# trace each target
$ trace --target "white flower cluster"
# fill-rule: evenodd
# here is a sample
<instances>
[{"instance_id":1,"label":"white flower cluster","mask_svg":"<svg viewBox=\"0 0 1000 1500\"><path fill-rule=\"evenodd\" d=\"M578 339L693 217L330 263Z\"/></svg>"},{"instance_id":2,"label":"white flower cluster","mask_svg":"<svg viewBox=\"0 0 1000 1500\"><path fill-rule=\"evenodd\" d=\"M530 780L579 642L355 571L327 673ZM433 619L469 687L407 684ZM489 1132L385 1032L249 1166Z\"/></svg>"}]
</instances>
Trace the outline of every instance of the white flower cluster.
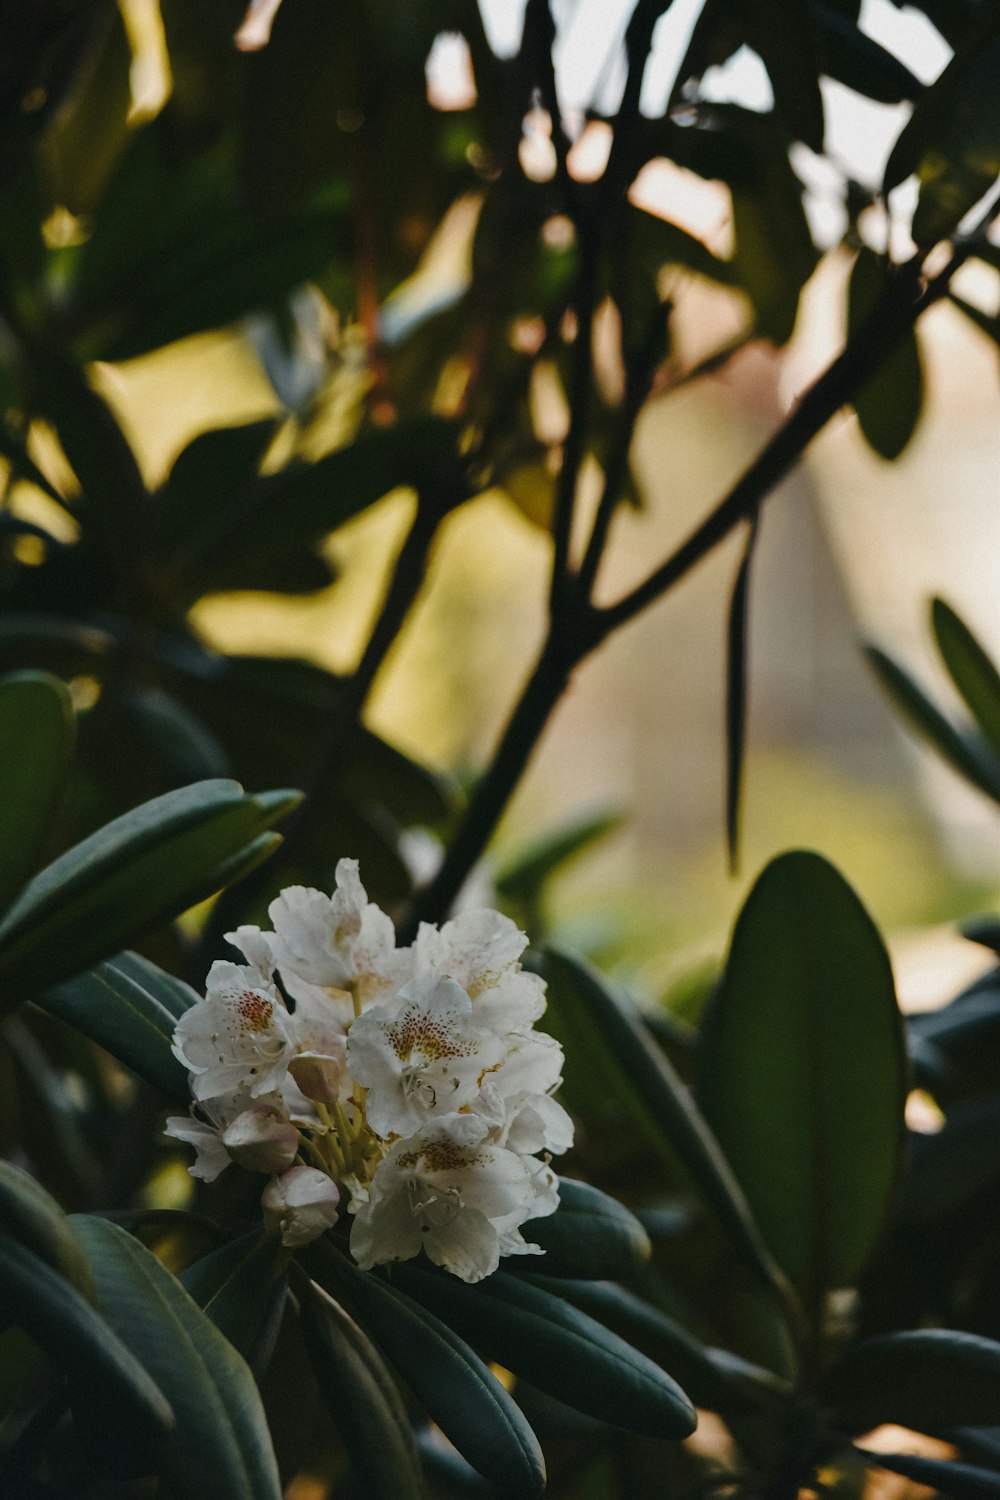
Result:
<instances>
[{"instance_id":1,"label":"white flower cluster","mask_svg":"<svg viewBox=\"0 0 1000 1500\"><path fill-rule=\"evenodd\" d=\"M397 948L392 922L366 895L354 860L341 860L332 897L299 886L286 889L268 910L274 931L244 926L228 937L248 962L212 964L205 998L185 1013L175 1030L173 1051L189 1071L194 1102L189 1116L169 1119L167 1133L196 1147L192 1174L211 1182L232 1162L271 1176L261 1198L265 1217L289 1247L306 1244L336 1222L343 1194L353 1218L350 1249L362 1268L415 1256L422 1247L433 1261L470 1283L496 1271L501 1255L542 1253L520 1233L520 1225L556 1210L559 1182L547 1162L572 1143L572 1124L552 1094L561 1081L562 1049L552 1037L533 1029L545 1006L543 982L518 963L527 940L511 921L493 910L469 911L438 928L423 923L412 947Z\"/></svg>"}]
</instances>

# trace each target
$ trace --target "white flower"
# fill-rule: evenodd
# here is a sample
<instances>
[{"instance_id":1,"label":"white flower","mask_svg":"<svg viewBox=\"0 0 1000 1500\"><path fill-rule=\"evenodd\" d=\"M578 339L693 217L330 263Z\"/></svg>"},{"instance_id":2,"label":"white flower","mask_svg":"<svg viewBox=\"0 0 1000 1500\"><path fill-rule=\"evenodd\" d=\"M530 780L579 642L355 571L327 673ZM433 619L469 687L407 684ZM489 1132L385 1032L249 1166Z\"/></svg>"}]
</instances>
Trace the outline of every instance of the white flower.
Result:
<instances>
[{"instance_id":1,"label":"white flower","mask_svg":"<svg viewBox=\"0 0 1000 1500\"><path fill-rule=\"evenodd\" d=\"M527 943L526 937L507 916L486 909L466 911L439 929L422 923L413 949L417 972L436 971L458 982L474 1001L477 1020L501 1034L530 1027L545 1011L544 984L539 976L523 971L518 960Z\"/></svg>"},{"instance_id":2,"label":"white flower","mask_svg":"<svg viewBox=\"0 0 1000 1500\"><path fill-rule=\"evenodd\" d=\"M398 1142L376 1169L367 1203L360 1206L351 1231L351 1251L364 1270L385 1262L410 1259L424 1247L430 1259L469 1283L479 1281L497 1269L501 1253L501 1239L534 1213L536 1194L530 1165L514 1153L485 1140L489 1125L473 1115L456 1114L429 1123L410 1140Z\"/></svg>"},{"instance_id":3,"label":"white flower","mask_svg":"<svg viewBox=\"0 0 1000 1500\"><path fill-rule=\"evenodd\" d=\"M196 1156L195 1163L188 1168L191 1175L207 1182L213 1182L230 1163L231 1159L221 1139L221 1130L218 1125L199 1119L193 1112L187 1116L167 1118L163 1133L195 1148Z\"/></svg>"},{"instance_id":4,"label":"white flower","mask_svg":"<svg viewBox=\"0 0 1000 1500\"><path fill-rule=\"evenodd\" d=\"M288 1025L289 1015L272 983L256 968L217 960L210 970L205 998L184 1013L175 1030L172 1048L175 1056L191 1071L194 1098L202 1100L243 1091L255 1097L280 1087L291 1052Z\"/></svg>"},{"instance_id":5,"label":"white flower","mask_svg":"<svg viewBox=\"0 0 1000 1500\"><path fill-rule=\"evenodd\" d=\"M281 1235L282 1243L289 1247L302 1246L312 1241L335 1223L338 1216L340 1196L337 1186L325 1173L309 1166L296 1166L273 1178L264 1190L261 1199L266 1225Z\"/></svg>"},{"instance_id":6,"label":"white flower","mask_svg":"<svg viewBox=\"0 0 1000 1500\"><path fill-rule=\"evenodd\" d=\"M563 1107L549 1095L527 1094L507 1101L508 1117L498 1137L499 1144L522 1155L534 1155L538 1153L563 1154L572 1146L574 1133L572 1120Z\"/></svg>"},{"instance_id":7,"label":"white flower","mask_svg":"<svg viewBox=\"0 0 1000 1500\"><path fill-rule=\"evenodd\" d=\"M374 904L369 902L358 875L357 860L341 859L336 868L336 890L331 898L312 888L289 887L268 907L275 933L267 935L274 964L280 969L285 988L296 1000L326 997L346 1001L352 991L362 1004L376 1003L391 994L409 974L408 953L395 947L395 934L391 919Z\"/></svg>"},{"instance_id":8,"label":"white flower","mask_svg":"<svg viewBox=\"0 0 1000 1500\"><path fill-rule=\"evenodd\" d=\"M371 1007L352 1024L347 1041L348 1062L354 1075L368 1090L366 1113L370 1125L382 1136L414 1134L432 1116L453 1113L471 1104L480 1091L484 1073L499 1065L505 1052L503 1040L489 1029L477 1024L472 1002L462 986L431 971L413 980L402 990L395 1005Z\"/></svg>"}]
</instances>

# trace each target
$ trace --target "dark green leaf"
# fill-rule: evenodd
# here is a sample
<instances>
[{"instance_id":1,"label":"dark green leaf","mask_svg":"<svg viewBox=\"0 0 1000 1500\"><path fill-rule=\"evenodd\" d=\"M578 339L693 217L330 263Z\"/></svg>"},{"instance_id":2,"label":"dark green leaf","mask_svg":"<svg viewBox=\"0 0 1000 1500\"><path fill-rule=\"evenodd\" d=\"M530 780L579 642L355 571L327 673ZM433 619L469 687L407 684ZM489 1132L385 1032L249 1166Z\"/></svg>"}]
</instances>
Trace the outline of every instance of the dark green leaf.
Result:
<instances>
[{"instance_id":1,"label":"dark green leaf","mask_svg":"<svg viewBox=\"0 0 1000 1500\"><path fill-rule=\"evenodd\" d=\"M984 738L1000 757L1000 672L967 626L950 606L940 597L932 601L932 623L939 651L951 677L971 712Z\"/></svg>"},{"instance_id":2,"label":"dark green leaf","mask_svg":"<svg viewBox=\"0 0 1000 1500\"><path fill-rule=\"evenodd\" d=\"M978 734L954 726L924 693L922 689L908 673L877 647L866 646L865 654L882 683L913 725L958 772L994 800L1000 802L1000 758L994 756Z\"/></svg>"},{"instance_id":3,"label":"dark green leaf","mask_svg":"<svg viewBox=\"0 0 1000 1500\"><path fill-rule=\"evenodd\" d=\"M924 389L921 357L915 329L910 328L879 367L859 388L853 402L861 430L872 449L887 461L897 458L913 436L923 405ZM884 289L889 272L888 263L874 251L864 246L859 249L851 275L848 293L848 331L851 335L858 329Z\"/></svg>"},{"instance_id":4,"label":"dark green leaf","mask_svg":"<svg viewBox=\"0 0 1000 1500\"><path fill-rule=\"evenodd\" d=\"M532 1283L565 1299L645 1353L677 1380L698 1407L721 1412L742 1412L773 1403L788 1389L774 1374L727 1352L708 1348L685 1327L633 1292L609 1281L559 1281L531 1274Z\"/></svg>"},{"instance_id":5,"label":"dark green leaf","mask_svg":"<svg viewBox=\"0 0 1000 1500\"><path fill-rule=\"evenodd\" d=\"M224 1243L187 1267L178 1278L185 1289L221 1332L254 1369L265 1367L273 1347L287 1292L287 1279L284 1272L285 1254L278 1239L254 1231L240 1238Z\"/></svg>"},{"instance_id":6,"label":"dark green leaf","mask_svg":"<svg viewBox=\"0 0 1000 1500\"><path fill-rule=\"evenodd\" d=\"M398 1289L377 1278L345 1266L338 1271L369 1332L427 1412L473 1468L506 1493L529 1496L542 1493L545 1481L544 1461L538 1442L516 1403L473 1350L444 1323Z\"/></svg>"},{"instance_id":7,"label":"dark green leaf","mask_svg":"<svg viewBox=\"0 0 1000 1500\"><path fill-rule=\"evenodd\" d=\"M832 5L818 3L811 6L817 29L816 41L823 72L852 88L867 98L884 104L895 104L916 99L922 93L923 85L899 59L859 28L855 22Z\"/></svg>"},{"instance_id":8,"label":"dark green leaf","mask_svg":"<svg viewBox=\"0 0 1000 1500\"><path fill-rule=\"evenodd\" d=\"M380 1356L365 1333L333 1298L313 1283L301 1306L302 1330L317 1381L350 1458L351 1463L364 1494L374 1500L422 1500L423 1485L409 1420L395 1385Z\"/></svg>"},{"instance_id":9,"label":"dark green leaf","mask_svg":"<svg viewBox=\"0 0 1000 1500\"><path fill-rule=\"evenodd\" d=\"M71 1284L45 1261L17 1242L0 1235L0 1304L6 1317L14 1321L36 1340L59 1368L67 1372L75 1388L93 1388L107 1408L110 1420L124 1433L131 1428L137 1440L155 1450L163 1438L174 1426L174 1413L167 1395L113 1326Z\"/></svg>"},{"instance_id":10,"label":"dark green leaf","mask_svg":"<svg viewBox=\"0 0 1000 1500\"><path fill-rule=\"evenodd\" d=\"M918 245L929 245L953 233L960 220L994 184L1000 169L1000 101L994 84L1000 61L1000 31L995 17L990 16L968 36L938 79L924 93L889 156L882 189L886 194L915 171L920 179L920 194L910 233Z\"/></svg>"},{"instance_id":11,"label":"dark green leaf","mask_svg":"<svg viewBox=\"0 0 1000 1500\"><path fill-rule=\"evenodd\" d=\"M731 871L737 869L746 731L748 676L749 588L750 572L759 523L756 514L749 525L743 556L736 576L730 602L727 635L726 728L726 834Z\"/></svg>"},{"instance_id":12,"label":"dark green leaf","mask_svg":"<svg viewBox=\"0 0 1000 1500\"><path fill-rule=\"evenodd\" d=\"M0 1233L14 1239L46 1263L86 1298L92 1294L92 1282L86 1260L65 1215L53 1197L28 1173L8 1162L0 1161Z\"/></svg>"},{"instance_id":13,"label":"dark green leaf","mask_svg":"<svg viewBox=\"0 0 1000 1500\"><path fill-rule=\"evenodd\" d=\"M206 527L217 523L216 516L232 505L255 480L261 458L275 431L275 421L268 419L232 428L214 429L200 434L178 455L162 488L154 497L156 532L162 543L187 547L193 546Z\"/></svg>"},{"instance_id":14,"label":"dark green leaf","mask_svg":"<svg viewBox=\"0 0 1000 1500\"><path fill-rule=\"evenodd\" d=\"M175 915L261 862L280 839L264 831L300 800L295 792L246 796L236 782L209 781L166 794L124 815L63 855L31 881L0 925L0 965L9 1007L90 966L157 923Z\"/></svg>"},{"instance_id":15,"label":"dark green leaf","mask_svg":"<svg viewBox=\"0 0 1000 1500\"><path fill-rule=\"evenodd\" d=\"M820 154L823 150L824 126L823 102L819 86L818 63L811 15L806 0L773 0L765 12L752 0L737 0L747 41L763 60L772 84L776 110L791 134Z\"/></svg>"},{"instance_id":16,"label":"dark green leaf","mask_svg":"<svg viewBox=\"0 0 1000 1500\"><path fill-rule=\"evenodd\" d=\"M581 1412L632 1431L670 1440L688 1437L696 1423L694 1409L682 1389L653 1362L598 1323L563 1300L506 1273L498 1272L472 1287L453 1277L428 1273L405 1263L393 1267L393 1280L476 1347L514 1373Z\"/></svg>"},{"instance_id":17,"label":"dark green leaf","mask_svg":"<svg viewBox=\"0 0 1000 1500\"><path fill-rule=\"evenodd\" d=\"M927 1134L914 1133L910 1140L910 1157L900 1214L908 1224L922 1224L944 1217L1000 1178L1000 1097L994 1094L982 1098L970 1099L950 1105L941 1131Z\"/></svg>"},{"instance_id":18,"label":"dark green leaf","mask_svg":"<svg viewBox=\"0 0 1000 1500\"><path fill-rule=\"evenodd\" d=\"M892 1454L874 1453L858 1447L856 1450L872 1467L886 1469L954 1500L996 1500L1000 1495L1000 1474L995 1470L962 1463L930 1458L914 1454Z\"/></svg>"},{"instance_id":19,"label":"dark green leaf","mask_svg":"<svg viewBox=\"0 0 1000 1500\"><path fill-rule=\"evenodd\" d=\"M886 1422L932 1432L951 1425L991 1425L1000 1409L1000 1344L972 1333L937 1329L887 1334L862 1340L850 1346L820 1378L819 1396L835 1408L840 1422L860 1433Z\"/></svg>"},{"instance_id":20,"label":"dark green leaf","mask_svg":"<svg viewBox=\"0 0 1000 1500\"><path fill-rule=\"evenodd\" d=\"M195 781L227 777L230 768L225 750L208 728L185 706L163 691L148 688L131 690L121 695L119 702L124 713L136 726L163 770L164 780L168 786L183 786Z\"/></svg>"},{"instance_id":21,"label":"dark green leaf","mask_svg":"<svg viewBox=\"0 0 1000 1500\"><path fill-rule=\"evenodd\" d=\"M794 852L777 857L760 876L738 918L723 979L708 1008L702 1030L698 1097L752 1206L771 1253L815 1309L825 1292L850 1284L867 1261L883 1229L899 1166L906 1087L906 1059L889 960L879 935L855 893L829 863L814 853Z\"/></svg>"},{"instance_id":22,"label":"dark green leaf","mask_svg":"<svg viewBox=\"0 0 1000 1500\"><path fill-rule=\"evenodd\" d=\"M171 1402L177 1418L178 1440L164 1456L164 1472L181 1493L202 1493L207 1479L217 1500L280 1500L281 1489L264 1413L253 1377L242 1358L170 1273L141 1244L116 1225L88 1216L77 1216L71 1221L83 1244L96 1282L98 1307L124 1343L143 1364Z\"/></svg>"},{"instance_id":23,"label":"dark green leaf","mask_svg":"<svg viewBox=\"0 0 1000 1500\"><path fill-rule=\"evenodd\" d=\"M592 969L566 954L551 949L544 954L542 972L548 983L547 1026L563 1043L567 1053L566 1082L570 1104L574 1105L574 1077L578 1075L581 1094L614 1095L651 1147L671 1163L679 1156L699 1187L727 1235L753 1273L783 1301L785 1287L753 1221L744 1196L716 1140L689 1093L635 1016L631 1015Z\"/></svg>"},{"instance_id":24,"label":"dark green leaf","mask_svg":"<svg viewBox=\"0 0 1000 1500\"><path fill-rule=\"evenodd\" d=\"M1000 957L1000 916L984 915L967 919L960 924L962 935L971 941L987 947Z\"/></svg>"},{"instance_id":25,"label":"dark green leaf","mask_svg":"<svg viewBox=\"0 0 1000 1500\"><path fill-rule=\"evenodd\" d=\"M986 312L953 291L949 290L948 297L951 303L992 340L995 345L1000 346L1000 315Z\"/></svg>"},{"instance_id":26,"label":"dark green leaf","mask_svg":"<svg viewBox=\"0 0 1000 1500\"><path fill-rule=\"evenodd\" d=\"M587 1279L625 1277L649 1260L651 1252L649 1237L636 1217L614 1199L583 1182L561 1177L559 1186L560 1204L555 1214L523 1224L522 1229L526 1240L541 1245L545 1258L540 1264L546 1274ZM526 1270L537 1265L532 1259Z\"/></svg>"},{"instance_id":27,"label":"dark green leaf","mask_svg":"<svg viewBox=\"0 0 1000 1500\"><path fill-rule=\"evenodd\" d=\"M43 854L51 820L57 807L74 744L75 720L69 693L60 679L41 673L19 673L0 680L0 805L3 821L3 838L0 844L0 912L4 911L36 868Z\"/></svg>"},{"instance_id":28,"label":"dark green leaf","mask_svg":"<svg viewBox=\"0 0 1000 1500\"><path fill-rule=\"evenodd\" d=\"M39 1001L40 1006L90 1037L142 1078L162 1091L168 1099L187 1104L189 1093L186 1070L170 1051L177 1018L143 980L123 968L120 957L98 964L95 968L48 991Z\"/></svg>"}]
</instances>

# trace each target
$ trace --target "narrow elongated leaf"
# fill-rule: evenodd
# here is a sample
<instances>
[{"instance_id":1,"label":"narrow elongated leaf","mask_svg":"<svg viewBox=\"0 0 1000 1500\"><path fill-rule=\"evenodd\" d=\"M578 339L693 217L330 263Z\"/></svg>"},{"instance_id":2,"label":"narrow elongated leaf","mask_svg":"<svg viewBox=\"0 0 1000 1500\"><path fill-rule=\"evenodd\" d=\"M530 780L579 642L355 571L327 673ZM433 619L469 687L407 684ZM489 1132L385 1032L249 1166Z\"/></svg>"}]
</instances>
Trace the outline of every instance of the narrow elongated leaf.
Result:
<instances>
[{"instance_id":1,"label":"narrow elongated leaf","mask_svg":"<svg viewBox=\"0 0 1000 1500\"><path fill-rule=\"evenodd\" d=\"M946 1426L992 1424L1000 1407L1000 1343L969 1333L937 1329L886 1334L856 1342L822 1375L818 1394L838 1413L838 1419L852 1431L863 1432L884 1422L935 1432Z\"/></svg>"},{"instance_id":2,"label":"narrow elongated leaf","mask_svg":"<svg viewBox=\"0 0 1000 1500\"><path fill-rule=\"evenodd\" d=\"M95 1390L122 1432L132 1429L138 1443L154 1452L174 1427L174 1411L163 1389L118 1333L69 1281L27 1248L6 1236L0 1236L0 1304L7 1319L15 1322L37 1341L57 1366L67 1372L75 1384Z\"/></svg>"},{"instance_id":3,"label":"narrow elongated leaf","mask_svg":"<svg viewBox=\"0 0 1000 1500\"><path fill-rule=\"evenodd\" d=\"M880 103L893 104L916 99L923 91L923 86L913 73L895 56L857 26L853 20L832 5L818 3L811 6L817 32L816 40L823 72L852 88L867 98Z\"/></svg>"},{"instance_id":4,"label":"narrow elongated leaf","mask_svg":"<svg viewBox=\"0 0 1000 1500\"><path fill-rule=\"evenodd\" d=\"M668 1061L646 1034L639 1020L631 1015L592 969L567 954L547 949L541 969L548 983L547 1025L567 1049L566 1085L571 1085L576 1054L587 1061L580 1073L582 1089L613 1093L654 1150L660 1151L670 1163L680 1156L727 1235L753 1273L783 1301L787 1290L752 1218L746 1199L705 1119Z\"/></svg>"},{"instance_id":5,"label":"narrow elongated leaf","mask_svg":"<svg viewBox=\"0 0 1000 1500\"><path fill-rule=\"evenodd\" d=\"M639 1220L616 1200L583 1182L560 1178L560 1204L555 1214L523 1224L522 1231L527 1241L539 1244L544 1252L543 1269L549 1275L591 1279L625 1277L649 1260L651 1249L649 1237Z\"/></svg>"},{"instance_id":6,"label":"narrow elongated leaf","mask_svg":"<svg viewBox=\"0 0 1000 1500\"><path fill-rule=\"evenodd\" d=\"M216 429L199 434L178 456L163 487L154 497L156 530L161 542L191 548L196 546L203 528L217 524L216 514L219 495L224 496L227 505L252 483L265 449L275 430L275 422L269 419L232 428Z\"/></svg>"},{"instance_id":7,"label":"narrow elongated leaf","mask_svg":"<svg viewBox=\"0 0 1000 1500\"><path fill-rule=\"evenodd\" d=\"M254 1231L236 1240L224 1243L187 1267L177 1279L222 1333L252 1367L265 1365L272 1349L287 1291L284 1263L287 1258L279 1239Z\"/></svg>"},{"instance_id":8,"label":"narrow elongated leaf","mask_svg":"<svg viewBox=\"0 0 1000 1500\"><path fill-rule=\"evenodd\" d=\"M913 1454L883 1454L856 1447L856 1451L872 1467L886 1469L954 1500L997 1500L1000 1495L1000 1474L996 1470L963 1463L930 1458Z\"/></svg>"},{"instance_id":9,"label":"narrow elongated leaf","mask_svg":"<svg viewBox=\"0 0 1000 1500\"><path fill-rule=\"evenodd\" d=\"M888 957L878 933L853 890L825 859L799 850L776 858L759 877L738 919L724 976L705 1014L699 1072L699 1098L754 1209L756 1219L775 1258L815 1309L823 1292L850 1284L870 1255L882 1231L899 1166L906 1085L904 1042Z\"/></svg>"},{"instance_id":10,"label":"narrow elongated leaf","mask_svg":"<svg viewBox=\"0 0 1000 1500\"><path fill-rule=\"evenodd\" d=\"M171 1041L178 1017L164 1004L162 999L134 970L131 974L121 961L127 957L135 959L137 955L122 955L106 961L86 973L53 988L40 998L40 1006L90 1037L137 1074L161 1090L170 1099L186 1103L190 1097L186 1070L171 1052ZM192 1004L197 997L190 991Z\"/></svg>"},{"instance_id":11,"label":"narrow elongated leaf","mask_svg":"<svg viewBox=\"0 0 1000 1500\"><path fill-rule=\"evenodd\" d=\"M922 411L924 392L922 363L916 331L911 327L873 374L858 389L853 402L861 430L870 447L883 459L892 460L898 457L913 436ZM851 334L861 325L885 286L890 271L886 260L865 245L859 249L851 274L848 291L848 330Z\"/></svg>"},{"instance_id":12,"label":"narrow elongated leaf","mask_svg":"<svg viewBox=\"0 0 1000 1500\"><path fill-rule=\"evenodd\" d=\"M3 820L3 836L0 842L0 912L4 911L36 868L43 854L51 819L60 796L75 737L75 719L68 691L59 679L44 673L19 673L0 680L0 804Z\"/></svg>"},{"instance_id":13,"label":"narrow elongated leaf","mask_svg":"<svg viewBox=\"0 0 1000 1500\"><path fill-rule=\"evenodd\" d=\"M92 1281L85 1257L64 1213L54 1198L28 1173L5 1161L0 1161L0 1233L10 1237L39 1257L88 1299L92 1292Z\"/></svg>"},{"instance_id":14,"label":"narrow elongated leaf","mask_svg":"<svg viewBox=\"0 0 1000 1500\"><path fill-rule=\"evenodd\" d=\"M730 868L735 871L738 864L739 833L746 733L748 669L749 590L750 572L759 525L759 517L755 515L749 525L744 551L734 584L729 608L727 638L726 721L726 831Z\"/></svg>"},{"instance_id":15,"label":"narrow elongated leaf","mask_svg":"<svg viewBox=\"0 0 1000 1500\"><path fill-rule=\"evenodd\" d=\"M445 1275L434 1275L405 1263L394 1267L394 1278L404 1290L433 1311L464 1338L512 1372L587 1415L648 1436L681 1439L693 1432L696 1421L693 1406L679 1385L648 1358L578 1309L517 1277L499 1271L473 1287Z\"/></svg>"},{"instance_id":16,"label":"narrow elongated leaf","mask_svg":"<svg viewBox=\"0 0 1000 1500\"><path fill-rule=\"evenodd\" d=\"M365 1495L374 1500L422 1500L423 1485L409 1420L397 1389L375 1346L335 1299L313 1283L301 1306L302 1330L316 1377Z\"/></svg>"},{"instance_id":17,"label":"narrow elongated leaf","mask_svg":"<svg viewBox=\"0 0 1000 1500\"><path fill-rule=\"evenodd\" d=\"M748 41L764 62L775 95L775 109L790 132L818 153L823 151L824 124L823 104L819 86L818 63L810 9L805 0L777 0L764 11L751 0L736 0Z\"/></svg>"},{"instance_id":18,"label":"narrow elongated leaf","mask_svg":"<svg viewBox=\"0 0 1000 1500\"><path fill-rule=\"evenodd\" d=\"M204 782L157 798L113 821L51 864L30 882L0 925L0 968L9 1007L94 964L161 920L178 914L265 859L280 839L264 831L299 801L298 793L273 793L247 797L236 782Z\"/></svg>"},{"instance_id":19,"label":"narrow elongated leaf","mask_svg":"<svg viewBox=\"0 0 1000 1500\"><path fill-rule=\"evenodd\" d=\"M169 1398L177 1418L178 1439L165 1454L163 1471L183 1494L209 1492L220 1500L280 1500L281 1489L264 1413L254 1379L242 1358L170 1273L143 1246L115 1224L88 1216L74 1216L72 1223L85 1249L95 1281L99 1310Z\"/></svg>"},{"instance_id":20,"label":"narrow elongated leaf","mask_svg":"<svg viewBox=\"0 0 1000 1500\"><path fill-rule=\"evenodd\" d=\"M956 771L994 800L1000 802L1000 758L993 756L981 738L970 731L956 728L925 694L923 690L907 672L875 646L866 646L865 653L880 680L913 725L951 765Z\"/></svg>"},{"instance_id":21,"label":"narrow elongated leaf","mask_svg":"<svg viewBox=\"0 0 1000 1500\"><path fill-rule=\"evenodd\" d=\"M393 1285L345 1266L338 1272L367 1329L430 1416L475 1470L506 1493L527 1496L542 1493L545 1482L545 1463L535 1435L514 1400L473 1350L446 1324Z\"/></svg>"},{"instance_id":22,"label":"narrow elongated leaf","mask_svg":"<svg viewBox=\"0 0 1000 1500\"><path fill-rule=\"evenodd\" d=\"M974 635L951 607L940 597L932 601L932 622L938 648L951 677L971 712L984 738L1000 757L1000 672Z\"/></svg>"},{"instance_id":23,"label":"narrow elongated leaf","mask_svg":"<svg viewBox=\"0 0 1000 1500\"><path fill-rule=\"evenodd\" d=\"M774 1404L788 1388L772 1373L727 1352L709 1348L684 1327L637 1294L609 1281L558 1280L532 1274L529 1281L554 1295L561 1295L575 1306L654 1359L680 1383L697 1407L722 1412L743 1412Z\"/></svg>"},{"instance_id":24,"label":"narrow elongated leaf","mask_svg":"<svg viewBox=\"0 0 1000 1500\"><path fill-rule=\"evenodd\" d=\"M531 899L552 875L621 825L622 815L615 812L603 811L574 819L518 850L505 864L495 878L496 892L506 899Z\"/></svg>"}]
</instances>

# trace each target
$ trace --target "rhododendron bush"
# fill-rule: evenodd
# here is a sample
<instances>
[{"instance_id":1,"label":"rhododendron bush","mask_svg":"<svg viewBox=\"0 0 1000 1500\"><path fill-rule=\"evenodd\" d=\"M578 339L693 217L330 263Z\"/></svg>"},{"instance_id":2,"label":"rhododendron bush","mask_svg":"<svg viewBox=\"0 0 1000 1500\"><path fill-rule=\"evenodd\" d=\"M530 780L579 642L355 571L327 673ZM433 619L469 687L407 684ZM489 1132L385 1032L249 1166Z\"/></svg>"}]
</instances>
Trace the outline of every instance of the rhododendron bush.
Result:
<instances>
[{"instance_id":1,"label":"rhododendron bush","mask_svg":"<svg viewBox=\"0 0 1000 1500\"><path fill-rule=\"evenodd\" d=\"M537 0L8 0L0 24L0 1495L15 1500L453 1500L550 1494L562 1500L861 1497L874 1480L970 1500L1000 1497L1000 921L983 915L963 928L982 959L968 988L904 1019L883 937L850 882L822 853L792 849L752 873L727 946L663 996L642 960L657 941L677 960L688 921L657 891L601 890L596 923L553 925L552 884L617 822L603 810L493 840L566 688L601 648L737 536L731 587L707 600L723 640L718 873L739 854L752 617L759 537L773 494L832 420L885 466L897 460L946 382L924 385L925 312L997 344L1000 29L992 0L780 0L625 0L602 9ZM502 506L548 564L544 600L524 629L492 615L504 585L476 574L463 608L488 621L508 657L541 632L493 752L479 758L478 690L502 697L460 614L433 653L405 650L441 533L459 509L469 529ZM960 612L936 597L929 623L951 704L883 644L866 650L884 698L982 798L1000 802L1000 673ZM693 385L719 398L722 422L681 421L660 451L671 491L734 460L718 435L739 400L775 429L670 553L660 556L635 437ZM389 661L425 709L434 673L464 685L440 721L476 764L432 767L426 716L395 744L380 706ZM213 601L231 593L255 619L316 632L308 658L225 650L209 632ZM780 367L808 284L811 324L846 329L837 355L803 388L800 359ZM847 166L836 130L846 94L894 139L861 173ZM606 54L585 109L573 61L585 22ZM309 600L329 589L352 623L332 654ZM626 586L618 515L625 505L650 557ZM367 514L400 523L392 558L374 557ZM705 673L671 646L658 669L664 685ZM754 386L763 368L796 396L782 415ZM931 37L934 68L892 41ZM966 468L940 503L952 530ZM636 805L648 842L663 823Z\"/></svg>"}]
</instances>

